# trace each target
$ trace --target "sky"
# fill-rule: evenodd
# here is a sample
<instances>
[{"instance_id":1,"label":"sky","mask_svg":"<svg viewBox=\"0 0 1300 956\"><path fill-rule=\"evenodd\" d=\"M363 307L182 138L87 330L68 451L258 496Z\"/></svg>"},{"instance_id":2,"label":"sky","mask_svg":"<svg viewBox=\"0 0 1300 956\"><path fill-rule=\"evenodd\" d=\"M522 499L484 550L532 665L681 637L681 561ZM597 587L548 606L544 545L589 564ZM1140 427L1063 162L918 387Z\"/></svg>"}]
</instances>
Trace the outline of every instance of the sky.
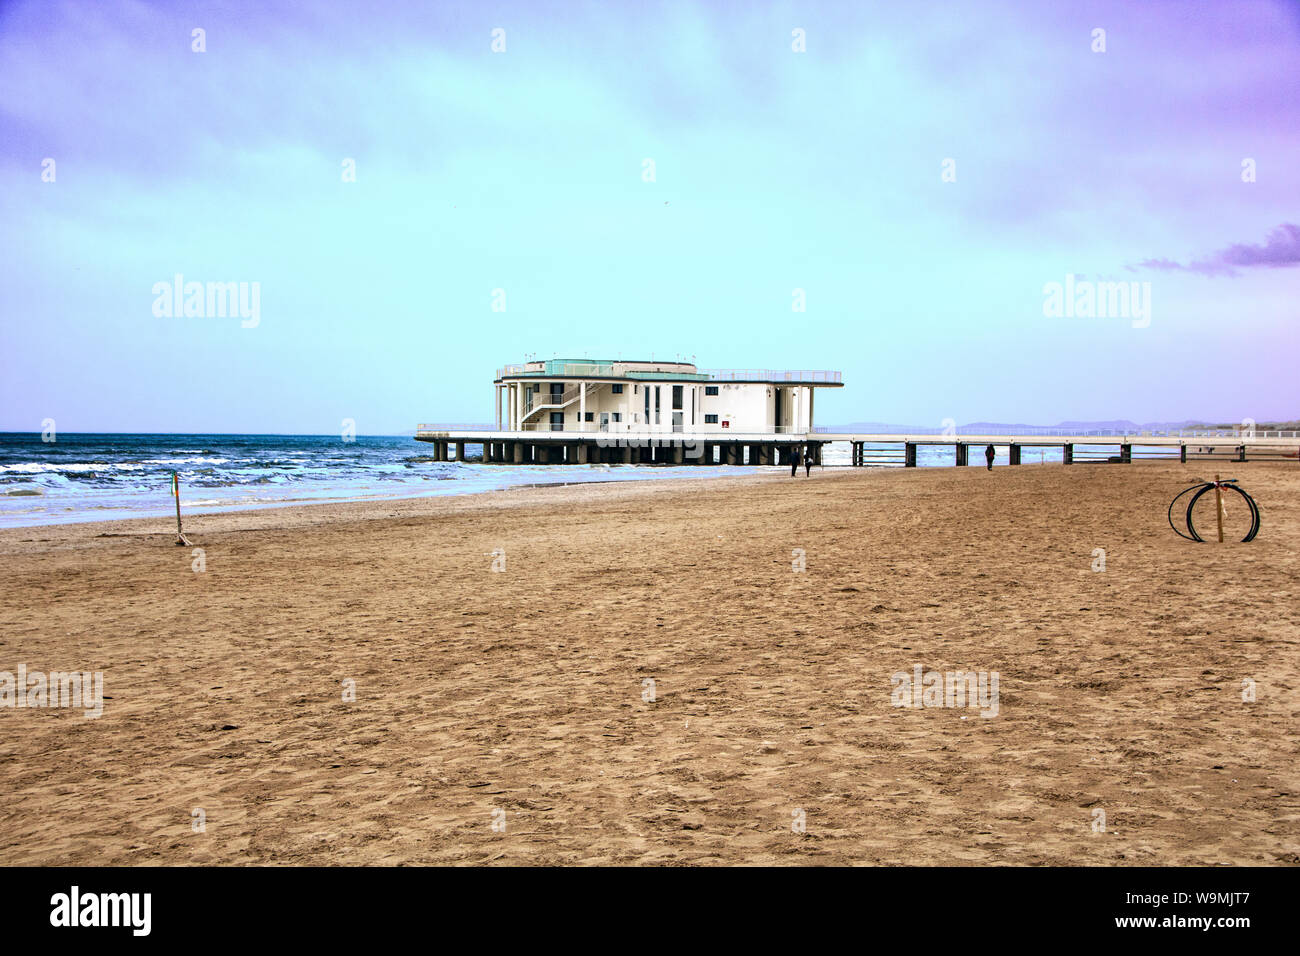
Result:
<instances>
[{"instance_id":1,"label":"sky","mask_svg":"<svg viewBox=\"0 0 1300 956\"><path fill-rule=\"evenodd\" d=\"M1300 419L1296 350L1300 334L1300 5L1294 2L637 4L490 3L138 3L87 1L0 3L0 430L165 432L334 433L350 418L359 434L400 434L423 422L490 422L495 369L530 357L694 359L702 367L842 370L845 387L818 394L817 424L1211 420ZM1132 282L1131 315L1051 314L1049 289ZM191 283L246 283L245 316L170 309L175 276Z\"/></svg>"}]
</instances>

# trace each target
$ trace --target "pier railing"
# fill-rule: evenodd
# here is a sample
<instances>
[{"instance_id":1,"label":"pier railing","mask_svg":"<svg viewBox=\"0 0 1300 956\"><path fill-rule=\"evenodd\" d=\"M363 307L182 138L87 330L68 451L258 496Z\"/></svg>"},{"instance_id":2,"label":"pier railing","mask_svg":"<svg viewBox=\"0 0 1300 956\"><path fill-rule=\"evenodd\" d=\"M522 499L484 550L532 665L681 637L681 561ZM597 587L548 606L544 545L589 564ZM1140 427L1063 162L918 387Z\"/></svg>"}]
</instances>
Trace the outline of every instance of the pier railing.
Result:
<instances>
[{"instance_id":1,"label":"pier railing","mask_svg":"<svg viewBox=\"0 0 1300 956\"><path fill-rule=\"evenodd\" d=\"M692 438L711 441L741 440L758 435L804 435L813 433L806 429L794 426L767 426L727 429L715 425L701 426L683 426L680 431L662 427L648 428L638 423L611 423L602 428L597 422L566 423L564 429L552 428L548 420L524 421L513 431L524 432L545 432L554 431L558 434L598 437L602 436L662 439L688 433ZM422 425L419 430L425 430L427 426Z\"/></svg>"},{"instance_id":2,"label":"pier railing","mask_svg":"<svg viewBox=\"0 0 1300 956\"><path fill-rule=\"evenodd\" d=\"M417 433L422 432L480 431L495 431L498 427L493 423L419 423L416 428Z\"/></svg>"},{"instance_id":3,"label":"pier railing","mask_svg":"<svg viewBox=\"0 0 1300 956\"><path fill-rule=\"evenodd\" d=\"M1200 429L1127 431L1118 429L1074 429L1056 426L1000 426L996 427L975 425L955 427L882 426L860 427L816 426L815 433L893 435L925 435L958 437L964 435L999 436L1042 436L1120 438L1139 439L1144 437L1159 438L1232 438L1243 440L1274 438L1300 438L1300 430L1234 429Z\"/></svg>"}]
</instances>

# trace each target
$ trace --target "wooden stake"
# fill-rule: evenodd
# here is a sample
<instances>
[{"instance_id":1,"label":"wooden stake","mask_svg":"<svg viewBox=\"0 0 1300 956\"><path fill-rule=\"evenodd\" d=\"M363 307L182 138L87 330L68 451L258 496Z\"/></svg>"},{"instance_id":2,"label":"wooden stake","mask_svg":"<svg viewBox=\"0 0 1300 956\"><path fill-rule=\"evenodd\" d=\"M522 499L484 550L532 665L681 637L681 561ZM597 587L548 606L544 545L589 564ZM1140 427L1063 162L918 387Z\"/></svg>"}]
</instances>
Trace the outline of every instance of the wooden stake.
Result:
<instances>
[{"instance_id":1,"label":"wooden stake","mask_svg":"<svg viewBox=\"0 0 1300 956\"><path fill-rule=\"evenodd\" d=\"M1223 502L1220 481L1220 476L1216 473L1215 480L1216 504L1218 535L1218 542L1222 544L1224 540L1223 521Z\"/></svg>"},{"instance_id":2,"label":"wooden stake","mask_svg":"<svg viewBox=\"0 0 1300 956\"><path fill-rule=\"evenodd\" d=\"M173 480L172 487L175 499L177 526L177 535L175 543L178 546L190 546L190 542L182 532L181 513L179 499L179 481L176 472L173 472Z\"/></svg>"}]
</instances>

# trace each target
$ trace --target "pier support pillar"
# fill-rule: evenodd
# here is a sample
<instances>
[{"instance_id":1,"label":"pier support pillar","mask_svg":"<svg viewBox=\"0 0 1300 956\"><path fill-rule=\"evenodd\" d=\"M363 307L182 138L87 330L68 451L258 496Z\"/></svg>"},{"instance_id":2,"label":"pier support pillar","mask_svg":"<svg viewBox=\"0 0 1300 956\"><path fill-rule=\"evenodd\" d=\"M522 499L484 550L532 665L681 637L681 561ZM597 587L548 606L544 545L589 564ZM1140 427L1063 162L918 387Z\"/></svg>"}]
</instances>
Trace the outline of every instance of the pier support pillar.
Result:
<instances>
[{"instance_id":1,"label":"pier support pillar","mask_svg":"<svg viewBox=\"0 0 1300 956\"><path fill-rule=\"evenodd\" d=\"M465 458L465 443L459 440L456 444L456 460L459 462L463 462Z\"/></svg>"},{"instance_id":2,"label":"pier support pillar","mask_svg":"<svg viewBox=\"0 0 1300 956\"><path fill-rule=\"evenodd\" d=\"M1063 446L1063 464L1068 465L1073 464L1073 459L1074 447L1073 443L1065 443Z\"/></svg>"},{"instance_id":3,"label":"pier support pillar","mask_svg":"<svg viewBox=\"0 0 1300 956\"><path fill-rule=\"evenodd\" d=\"M1022 450L1020 445L1013 443L1009 445L1009 465L1021 465L1021 452Z\"/></svg>"},{"instance_id":4,"label":"pier support pillar","mask_svg":"<svg viewBox=\"0 0 1300 956\"><path fill-rule=\"evenodd\" d=\"M1127 443L1120 445L1120 458L1122 463L1131 463L1132 459L1132 445Z\"/></svg>"},{"instance_id":5,"label":"pier support pillar","mask_svg":"<svg viewBox=\"0 0 1300 956\"><path fill-rule=\"evenodd\" d=\"M579 443L577 447L577 464L587 464L589 457L588 447L586 443Z\"/></svg>"},{"instance_id":6,"label":"pier support pillar","mask_svg":"<svg viewBox=\"0 0 1300 956\"><path fill-rule=\"evenodd\" d=\"M684 447L682 443L675 441L671 449L671 462L675 465L682 465L684 462Z\"/></svg>"},{"instance_id":7,"label":"pier support pillar","mask_svg":"<svg viewBox=\"0 0 1300 956\"><path fill-rule=\"evenodd\" d=\"M629 445L625 445L622 450L622 462L626 464L632 463L633 459L633 448Z\"/></svg>"},{"instance_id":8,"label":"pier support pillar","mask_svg":"<svg viewBox=\"0 0 1300 956\"><path fill-rule=\"evenodd\" d=\"M916 462L917 444L907 441L904 445L904 467L916 467Z\"/></svg>"},{"instance_id":9,"label":"pier support pillar","mask_svg":"<svg viewBox=\"0 0 1300 956\"><path fill-rule=\"evenodd\" d=\"M955 465L961 467L968 466L969 460L969 445L966 443L958 442L955 446Z\"/></svg>"},{"instance_id":10,"label":"pier support pillar","mask_svg":"<svg viewBox=\"0 0 1300 956\"><path fill-rule=\"evenodd\" d=\"M513 463L518 464L522 464L524 460L525 446L523 442L516 442L513 444L512 457Z\"/></svg>"}]
</instances>

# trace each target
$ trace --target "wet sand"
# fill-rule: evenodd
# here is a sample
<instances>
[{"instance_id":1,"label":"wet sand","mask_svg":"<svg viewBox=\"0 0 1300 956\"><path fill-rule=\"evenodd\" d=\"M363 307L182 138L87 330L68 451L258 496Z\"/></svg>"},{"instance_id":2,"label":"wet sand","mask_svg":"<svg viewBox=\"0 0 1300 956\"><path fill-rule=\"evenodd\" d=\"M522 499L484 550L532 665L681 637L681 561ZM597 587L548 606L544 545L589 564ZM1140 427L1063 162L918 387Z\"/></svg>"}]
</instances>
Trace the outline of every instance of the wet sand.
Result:
<instances>
[{"instance_id":1,"label":"wet sand","mask_svg":"<svg viewBox=\"0 0 1300 956\"><path fill-rule=\"evenodd\" d=\"M165 520L0 530L0 671L102 670L107 698L99 720L74 711L0 708L0 864L1294 864L1300 861L1300 607L1300 467L1284 463L1217 464L1260 501L1264 528L1253 544L1191 544L1166 526L1167 503L1209 465L1139 464L822 472L792 481L787 475L519 489L473 496L280 509L186 518L186 530L207 563L198 573ZM965 707L893 707L891 675L915 668L999 672L998 716ZM1242 701L1244 679L1255 680L1255 701Z\"/></svg>"}]
</instances>

